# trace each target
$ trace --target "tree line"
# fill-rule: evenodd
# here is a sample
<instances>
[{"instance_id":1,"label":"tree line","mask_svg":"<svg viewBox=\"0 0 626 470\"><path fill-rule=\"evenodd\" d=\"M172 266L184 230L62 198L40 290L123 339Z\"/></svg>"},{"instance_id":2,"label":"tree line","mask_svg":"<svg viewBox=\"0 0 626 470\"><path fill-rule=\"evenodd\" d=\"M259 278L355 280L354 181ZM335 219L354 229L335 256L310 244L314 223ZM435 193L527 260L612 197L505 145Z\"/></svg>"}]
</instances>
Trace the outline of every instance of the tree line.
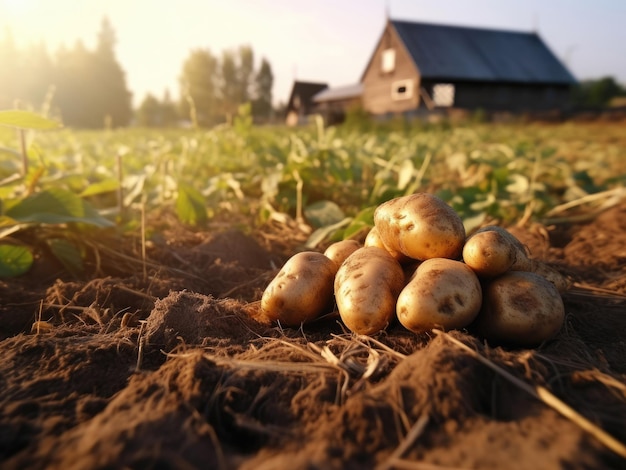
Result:
<instances>
[{"instance_id":1,"label":"tree line","mask_svg":"<svg viewBox=\"0 0 626 470\"><path fill-rule=\"evenodd\" d=\"M251 46L242 46L235 50L225 50L220 57L215 55L207 47L192 50L183 65L180 77L180 101L177 106L170 98L167 91L161 101L149 94L145 97L138 110L138 122L142 125L170 125L173 119L181 118L199 126L210 126L223 122L230 122L241 104L250 103L253 117L260 121L269 119L273 113L272 102L273 75L269 61L263 58L257 71L254 67L254 54Z\"/></svg>"},{"instance_id":2,"label":"tree line","mask_svg":"<svg viewBox=\"0 0 626 470\"><path fill-rule=\"evenodd\" d=\"M258 120L267 120L273 115L272 96L273 76L270 64L264 57L255 69L254 53L250 46L244 46L215 55L208 49L193 49L185 60L179 78L181 99L173 101L168 91L160 98L147 94L136 111L132 106L132 94L127 85L125 73L115 55L116 38L114 29L109 20L103 18L94 50L87 48L82 41L77 41L72 48L62 47L51 56L43 42L19 49L9 29L0 40L0 62L2 69L0 76L0 110L17 106L40 109L61 118L66 126L92 128L127 126L133 123L144 126L172 126L187 121L194 125L207 126L230 121L241 104L250 103L253 116Z\"/></svg>"}]
</instances>

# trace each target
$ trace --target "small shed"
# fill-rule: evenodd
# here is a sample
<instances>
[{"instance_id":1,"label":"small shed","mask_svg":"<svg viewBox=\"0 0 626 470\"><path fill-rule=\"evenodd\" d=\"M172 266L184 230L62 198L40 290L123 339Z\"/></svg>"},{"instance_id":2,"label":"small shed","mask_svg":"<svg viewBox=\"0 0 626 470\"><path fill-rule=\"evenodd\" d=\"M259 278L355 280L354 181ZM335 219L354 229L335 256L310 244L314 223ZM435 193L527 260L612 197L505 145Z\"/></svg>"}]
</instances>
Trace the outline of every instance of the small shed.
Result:
<instances>
[{"instance_id":1,"label":"small shed","mask_svg":"<svg viewBox=\"0 0 626 470\"><path fill-rule=\"evenodd\" d=\"M536 33L389 20L361 78L363 88L362 103L364 109L373 114L408 112L418 109L454 108L516 111L561 109L567 105L571 86L576 83L575 78L550 50Z\"/></svg>"},{"instance_id":2,"label":"small shed","mask_svg":"<svg viewBox=\"0 0 626 470\"><path fill-rule=\"evenodd\" d=\"M339 87L327 88L314 95L313 102L315 106L315 110L324 117L326 123L331 124L342 122L345 118L347 111L353 108L361 106L361 98L363 91L362 83L358 83Z\"/></svg>"},{"instance_id":3,"label":"small shed","mask_svg":"<svg viewBox=\"0 0 626 470\"><path fill-rule=\"evenodd\" d=\"M305 122L307 116L313 113L314 104L313 97L319 92L328 88L327 83L320 83L299 81L295 81L287 104L286 113L286 125L293 126Z\"/></svg>"}]
</instances>

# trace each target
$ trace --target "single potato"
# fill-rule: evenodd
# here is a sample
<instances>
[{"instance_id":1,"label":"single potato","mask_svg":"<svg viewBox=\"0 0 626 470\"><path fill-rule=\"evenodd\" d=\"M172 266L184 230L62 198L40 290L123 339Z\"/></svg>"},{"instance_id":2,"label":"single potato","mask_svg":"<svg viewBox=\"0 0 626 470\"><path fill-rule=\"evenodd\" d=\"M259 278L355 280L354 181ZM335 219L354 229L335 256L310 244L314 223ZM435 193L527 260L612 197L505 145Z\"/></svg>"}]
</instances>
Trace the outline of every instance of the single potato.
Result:
<instances>
[{"instance_id":1,"label":"single potato","mask_svg":"<svg viewBox=\"0 0 626 470\"><path fill-rule=\"evenodd\" d=\"M397 298L404 285L404 273L399 263L387 251L382 248L371 246L361 248L352 253L341 266L337 272L334 284L335 297L340 316L345 325L352 331L358 334L370 335L382 330L393 320Z\"/></svg>"},{"instance_id":2,"label":"single potato","mask_svg":"<svg viewBox=\"0 0 626 470\"><path fill-rule=\"evenodd\" d=\"M463 260L476 274L482 277L494 277L504 273L511 269L517 258L519 250L508 238L499 231L495 230L487 230L478 232L469 237L466 242L463 249Z\"/></svg>"},{"instance_id":3,"label":"single potato","mask_svg":"<svg viewBox=\"0 0 626 470\"><path fill-rule=\"evenodd\" d=\"M565 311L562 299L558 291L554 285L543 277L534 273L522 271L511 271L488 282L483 288L483 304L476 321L476 329L479 334L488 340L500 343L513 344L523 346L535 346L554 337L560 329L564 321Z\"/></svg>"},{"instance_id":4,"label":"single potato","mask_svg":"<svg viewBox=\"0 0 626 470\"><path fill-rule=\"evenodd\" d=\"M436 327L446 330L466 327L475 319L481 307L482 299L482 292L480 283L475 273L465 264L459 261L443 258L432 258L421 263L408 283L399 295L397 302L397 318L405 328L417 333L424 332Z\"/></svg>"},{"instance_id":5,"label":"single potato","mask_svg":"<svg viewBox=\"0 0 626 470\"><path fill-rule=\"evenodd\" d=\"M427 193L418 193L393 199L378 206L374 214L374 222L383 243L391 253L397 251L410 258L421 260L432 258L443 258L458 259L461 255L466 236L463 222L456 212L442 200L435 196Z\"/></svg>"},{"instance_id":6,"label":"single potato","mask_svg":"<svg viewBox=\"0 0 626 470\"><path fill-rule=\"evenodd\" d=\"M325 250L324 255L331 259L336 263L338 267L343 263L348 256L361 247L361 243L355 240L351 239L347 239L345 240L339 241L332 244Z\"/></svg>"},{"instance_id":7,"label":"single potato","mask_svg":"<svg viewBox=\"0 0 626 470\"><path fill-rule=\"evenodd\" d=\"M308 251L297 253L289 259L264 291L261 301L261 316L270 321L277 321L286 326L296 326L314 319L332 308L333 298L333 286L334 278L338 268L337 264L322 253Z\"/></svg>"},{"instance_id":8,"label":"single potato","mask_svg":"<svg viewBox=\"0 0 626 470\"><path fill-rule=\"evenodd\" d=\"M512 234L502 227L496 226L485 226L468 238L463 249L463 259L480 277L494 277L509 271L520 271L533 272L542 276L552 283L561 294L570 288L570 281L555 269L539 260L530 258L524 245Z\"/></svg>"}]
</instances>

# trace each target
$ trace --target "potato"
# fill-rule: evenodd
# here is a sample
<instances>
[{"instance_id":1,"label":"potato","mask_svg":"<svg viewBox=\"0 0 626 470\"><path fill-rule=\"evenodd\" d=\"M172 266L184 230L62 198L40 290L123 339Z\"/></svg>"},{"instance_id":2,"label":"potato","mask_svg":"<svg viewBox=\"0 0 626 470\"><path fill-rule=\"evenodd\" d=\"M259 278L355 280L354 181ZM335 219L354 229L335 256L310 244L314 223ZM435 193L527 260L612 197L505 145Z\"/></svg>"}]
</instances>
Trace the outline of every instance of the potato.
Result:
<instances>
[{"instance_id":1,"label":"potato","mask_svg":"<svg viewBox=\"0 0 626 470\"><path fill-rule=\"evenodd\" d=\"M383 243L391 253L397 251L413 259L424 260L431 258L445 258L456 259L460 257L466 236L463 222L455 211L442 200L433 195L425 193L418 193L393 199L378 206L374 214L374 221Z\"/></svg>"},{"instance_id":2,"label":"potato","mask_svg":"<svg viewBox=\"0 0 626 470\"><path fill-rule=\"evenodd\" d=\"M378 247L371 246L358 249L348 257L338 270L335 278L334 287L335 297L340 316L345 325L352 331L358 334L370 335L386 328L389 323L393 320L397 298L404 285L404 273L399 263L385 250Z\"/></svg>"},{"instance_id":3,"label":"potato","mask_svg":"<svg viewBox=\"0 0 626 470\"><path fill-rule=\"evenodd\" d=\"M331 308L333 300L333 286L334 278L338 268L337 264L322 253L309 251L297 253L289 259L264 291L261 301L261 316L271 321L277 321L286 326L298 326L303 323L314 319Z\"/></svg>"},{"instance_id":4,"label":"potato","mask_svg":"<svg viewBox=\"0 0 626 470\"><path fill-rule=\"evenodd\" d=\"M493 230L478 232L468 238L463 249L463 260L474 272L480 276L487 277L494 277L504 273L511 269L517 258L518 254L518 248L505 236L500 231Z\"/></svg>"},{"instance_id":5,"label":"potato","mask_svg":"<svg viewBox=\"0 0 626 470\"><path fill-rule=\"evenodd\" d=\"M554 284L559 292L563 292L570 288L570 282L555 269L540 261L530 258L524 245L512 234L502 227L496 226L485 226L468 238L463 249L463 260L479 275L485 277L494 277L504 273L509 270L514 271L520 271L533 272L542 276Z\"/></svg>"},{"instance_id":6,"label":"potato","mask_svg":"<svg viewBox=\"0 0 626 470\"><path fill-rule=\"evenodd\" d=\"M411 279L401 292L397 301L397 317L402 325L413 332L424 332L436 327L446 330L465 327L473 322L481 308L482 292L478 278L471 268L459 261L443 258L431 258L421 263Z\"/></svg>"},{"instance_id":7,"label":"potato","mask_svg":"<svg viewBox=\"0 0 626 470\"><path fill-rule=\"evenodd\" d=\"M558 332L563 324L565 313L563 301L555 286L543 277L534 273L522 271L511 271L494 279L484 286L482 307L476 321L476 329L479 334L488 340L503 343L525 346L535 346L554 337Z\"/></svg>"},{"instance_id":8,"label":"potato","mask_svg":"<svg viewBox=\"0 0 626 470\"><path fill-rule=\"evenodd\" d=\"M383 249L387 249L386 248L380 236L378 229L374 225L370 230L367 235L364 242L364 246L376 246Z\"/></svg>"},{"instance_id":9,"label":"potato","mask_svg":"<svg viewBox=\"0 0 626 470\"><path fill-rule=\"evenodd\" d=\"M377 227L372 227L368 233L364 242L364 246L376 246L380 248L384 249L390 253L397 261L403 264L408 263L415 261L407 256L395 250L390 250L383 242L378 231Z\"/></svg>"},{"instance_id":10,"label":"potato","mask_svg":"<svg viewBox=\"0 0 626 470\"><path fill-rule=\"evenodd\" d=\"M339 241L332 244L325 250L324 255L331 259L336 263L338 267L343 263L348 256L362 246L358 241L351 239L347 239L345 240Z\"/></svg>"}]
</instances>

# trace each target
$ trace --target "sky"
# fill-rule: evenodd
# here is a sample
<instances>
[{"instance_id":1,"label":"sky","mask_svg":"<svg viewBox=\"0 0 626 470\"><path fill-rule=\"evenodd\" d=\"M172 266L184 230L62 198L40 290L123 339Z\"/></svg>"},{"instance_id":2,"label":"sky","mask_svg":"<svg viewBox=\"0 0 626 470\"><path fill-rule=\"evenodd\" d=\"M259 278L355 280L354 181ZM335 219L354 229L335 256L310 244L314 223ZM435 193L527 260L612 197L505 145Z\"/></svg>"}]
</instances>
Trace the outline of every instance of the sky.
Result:
<instances>
[{"instance_id":1,"label":"sky","mask_svg":"<svg viewBox=\"0 0 626 470\"><path fill-rule=\"evenodd\" d=\"M18 46L44 41L52 55L62 44L72 46L79 38L88 47L94 47L103 16L108 17L117 35L116 58L126 73L127 84L137 106L149 92L160 99L166 90L176 99L179 92L178 78L191 49L208 48L217 56L227 49L235 49L242 45L251 45L258 65L263 56L270 62L275 77L273 93L275 103L287 102L294 79L328 83L331 87L356 83L363 72L385 25L387 11L392 19L537 32L553 52L579 80L613 76L619 83L626 84L626 0L264 0L0 0L0 34L9 28Z\"/></svg>"}]
</instances>

